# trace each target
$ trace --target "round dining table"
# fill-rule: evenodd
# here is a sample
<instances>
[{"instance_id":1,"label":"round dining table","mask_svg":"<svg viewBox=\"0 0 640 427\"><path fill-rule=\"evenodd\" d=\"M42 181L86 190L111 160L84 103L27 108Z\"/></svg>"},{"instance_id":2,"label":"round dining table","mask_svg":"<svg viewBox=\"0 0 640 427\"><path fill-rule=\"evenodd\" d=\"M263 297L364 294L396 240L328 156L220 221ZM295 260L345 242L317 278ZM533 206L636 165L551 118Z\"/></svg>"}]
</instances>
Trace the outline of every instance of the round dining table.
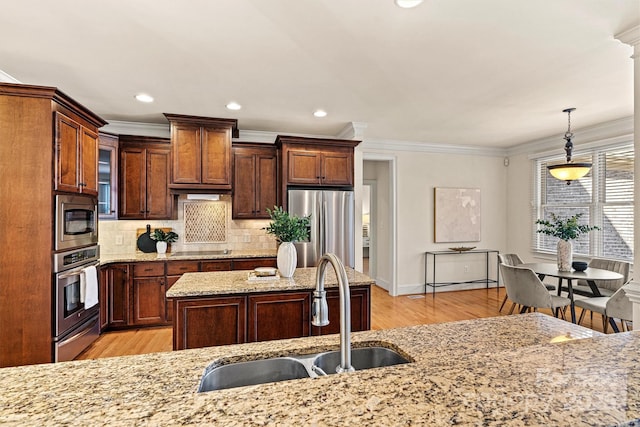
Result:
<instances>
[{"instance_id":1,"label":"round dining table","mask_svg":"<svg viewBox=\"0 0 640 427\"><path fill-rule=\"evenodd\" d=\"M602 296L597 287L595 281L610 280L616 280L623 279L622 275L616 272L602 269L588 267L586 270L582 271L570 270L572 271L563 271L559 270L556 263L526 263L516 266L532 269L539 277L541 281L547 276L558 278L558 295L560 295L563 280L567 280L568 297L571 301L570 307L571 313L571 319L573 323L576 323L575 309L572 282L575 280L585 280L589 285L595 297Z\"/></svg>"}]
</instances>

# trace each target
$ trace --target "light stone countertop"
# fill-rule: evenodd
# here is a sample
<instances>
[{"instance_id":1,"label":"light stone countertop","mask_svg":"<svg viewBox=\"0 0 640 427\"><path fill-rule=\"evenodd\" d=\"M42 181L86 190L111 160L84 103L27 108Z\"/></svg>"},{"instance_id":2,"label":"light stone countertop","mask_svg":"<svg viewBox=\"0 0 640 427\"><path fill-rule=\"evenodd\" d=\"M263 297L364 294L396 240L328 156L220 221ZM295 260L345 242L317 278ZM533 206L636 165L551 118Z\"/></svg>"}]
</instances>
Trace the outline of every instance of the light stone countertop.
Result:
<instances>
[{"instance_id":1,"label":"light stone countertop","mask_svg":"<svg viewBox=\"0 0 640 427\"><path fill-rule=\"evenodd\" d=\"M34 425L145 425L162 426L185 425L286 425L385 426L408 425L539 425L552 426L619 425L640 418L640 334L632 332L606 336L543 314L535 313L386 330L353 333L354 346L382 344L396 349L413 359L414 363L337 375L244 387L198 394L196 389L204 368L209 364L295 354L309 354L339 347L339 335L333 335L93 360L0 369L0 424L13 426ZM580 339L552 344L551 338L567 334Z\"/></svg>"},{"instance_id":2,"label":"light stone countertop","mask_svg":"<svg viewBox=\"0 0 640 427\"><path fill-rule=\"evenodd\" d=\"M180 252L172 253L170 252L163 255L155 253L131 252L116 254L110 254L100 255L100 261L102 265L114 263L127 262L159 261L176 260L206 260L246 258L261 258L276 257L278 253L274 250L233 250L227 254L213 254L209 253L197 254L191 253L187 255L181 255Z\"/></svg>"},{"instance_id":3,"label":"light stone countertop","mask_svg":"<svg viewBox=\"0 0 640 427\"><path fill-rule=\"evenodd\" d=\"M311 268L297 268L292 278L266 279L252 280L248 279L250 271L232 271L184 273L166 293L167 298L224 295L240 293L289 291L294 290L315 290L316 267ZM350 286L365 285L370 285L375 283L373 279L366 275L348 267L345 268ZM338 287L336 275L332 268L327 268L325 275L325 288Z\"/></svg>"}]
</instances>

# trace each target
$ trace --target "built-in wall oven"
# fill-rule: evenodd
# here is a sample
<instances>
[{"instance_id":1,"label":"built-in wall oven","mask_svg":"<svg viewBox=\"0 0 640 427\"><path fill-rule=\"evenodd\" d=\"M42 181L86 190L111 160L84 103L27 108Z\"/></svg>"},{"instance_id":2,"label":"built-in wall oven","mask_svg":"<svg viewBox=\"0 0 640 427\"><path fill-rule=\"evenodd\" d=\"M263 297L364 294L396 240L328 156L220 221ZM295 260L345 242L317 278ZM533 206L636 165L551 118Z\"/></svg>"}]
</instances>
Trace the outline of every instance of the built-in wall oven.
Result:
<instances>
[{"instance_id":1,"label":"built-in wall oven","mask_svg":"<svg viewBox=\"0 0 640 427\"><path fill-rule=\"evenodd\" d=\"M53 257L54 271L53 285L54 313L53 331L54 341L54 362L71 360L79 354L99 336L99 302L89 307L83 298L87 293L87 286L98 286L96 282L87 277L90 272L95 280L99 277L91 267L95 268L99 267L99 245L95 245L87 247L54 253Z\"/></svg>"},{"instance_id":2,"label":"built-in wall oven","mask_svg":"<svg viewBox=\"0 0 640 427\"><path fill-rule=\"evenodd\" d=\"M56 195L55 232L55 251L77 248L90 245L94 245L98 243L98 225L97 202L95 197L80 195L60 195Z\"/></svg>"}]
</instances>

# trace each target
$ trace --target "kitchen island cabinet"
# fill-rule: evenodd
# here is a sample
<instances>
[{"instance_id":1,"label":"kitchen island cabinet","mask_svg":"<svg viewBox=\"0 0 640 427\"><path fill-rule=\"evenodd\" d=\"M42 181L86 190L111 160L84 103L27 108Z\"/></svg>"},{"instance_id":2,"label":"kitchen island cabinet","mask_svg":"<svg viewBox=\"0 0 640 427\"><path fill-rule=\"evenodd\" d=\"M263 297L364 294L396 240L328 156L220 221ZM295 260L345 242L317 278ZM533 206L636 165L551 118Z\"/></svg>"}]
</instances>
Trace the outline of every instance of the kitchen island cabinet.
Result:
<instances>
[{"instance_id":1,"label":"kitchen island cabinet","mask_svg":"<svg viewBox=\"0 0 640 427\"><path fill-rule=\"evenodd\" d=\"M397 349L413 363L322 377L286 381L205 393L195 392L204 369L209 365L335 350L339 345L339 335L332 335L130 356L3 369L0 379L0 424L60 425L69 423L69 414L73 414L73 422L80 425L322 425L384 426L399 425L433 426L468 425L522 426L635 425L640 416L640 370L637 363L640 334L635 332L604 335L541 313L526 314L352 333L353 347L382 346Z\"/></svg>"},{"instance_id":2,"label":"kitchen island cabinet","mask_svg":"<svg viewBox=\"0 0 640 427\"><path fill-rule=\"evenodd\" d=\"M206 346L229 344L228 337L246 337L247 342L311 336L311 304L315 281L316 268L298 268L291 279L274 279L248 280L249 271L198 273L189 273L182 276L167 293L167 297L174 301L173 331L174 337L174 350L191 348L190 343L197 342ZM347 276L350 286L352 308L352 331L368 330L370 323L370 286L374 283L372 278L347 267ZM326 275L325 287L330 297L330 325L323 328L314 328L314 334L332 333L335 328L339 329L339 311L337 281L334 271L328 268ZM226 304L225 298L233 298L235 310L227 316L243 316L243 322L235 321L228 324L220 321L220 304L216 304L216 310L212 309L213 300L219 298ZM197 309L202 302L202 316L198 317L197 324L193 319L193 311ZM209 331L208 340L202 342L203 330L221 329L226 331ZM195 333L199 339L192 339L188 336ZM246 331L234 330L233 327L246 328ZM211 318L206 317L207 310L212 312ZM225 339L216 341L221 334Z\"/></svg>"}]
</instances>

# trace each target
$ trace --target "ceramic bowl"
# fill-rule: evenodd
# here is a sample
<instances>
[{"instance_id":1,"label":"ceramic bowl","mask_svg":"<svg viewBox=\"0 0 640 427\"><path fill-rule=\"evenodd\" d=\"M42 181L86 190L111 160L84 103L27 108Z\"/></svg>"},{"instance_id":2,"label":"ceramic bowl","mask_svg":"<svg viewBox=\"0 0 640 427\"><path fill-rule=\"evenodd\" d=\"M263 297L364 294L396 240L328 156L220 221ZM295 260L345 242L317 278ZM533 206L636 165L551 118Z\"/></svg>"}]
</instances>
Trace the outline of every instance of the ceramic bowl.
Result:
<instances>
[{"instance_id":1,"label":"ceramic bowl","mask_svg":"<svg viewBox=\"0 0 640 427\"><path fill-rule=\"evenodd\" d=\"M583 261L575 261L573 262L572 263L572 268L577 271L583 271L587 269L588 265L588 263Z\"/></svg>"}]
</instances>

